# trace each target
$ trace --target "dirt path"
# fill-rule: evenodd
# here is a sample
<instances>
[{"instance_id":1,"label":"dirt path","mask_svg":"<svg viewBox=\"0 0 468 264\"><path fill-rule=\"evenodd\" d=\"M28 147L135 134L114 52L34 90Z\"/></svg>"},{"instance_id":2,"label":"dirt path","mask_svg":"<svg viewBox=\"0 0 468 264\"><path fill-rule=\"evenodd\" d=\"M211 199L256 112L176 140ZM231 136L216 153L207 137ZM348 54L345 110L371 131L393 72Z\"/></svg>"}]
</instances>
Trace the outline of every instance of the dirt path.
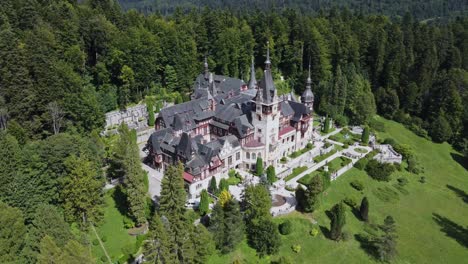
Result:
<instances>
[{"instance_id":1,"label":"dirt path","mask_svg":"<svg viewBox=\"0 0 468 264\"><path fill-rule=\"evenodd\" d=\"M100 245L106 256L110 264L112 264L112 261L105 248L93 224L91 224L91 228L92 228L97 238L99 243L100 243Z\"/></svg>"}]
</instances>

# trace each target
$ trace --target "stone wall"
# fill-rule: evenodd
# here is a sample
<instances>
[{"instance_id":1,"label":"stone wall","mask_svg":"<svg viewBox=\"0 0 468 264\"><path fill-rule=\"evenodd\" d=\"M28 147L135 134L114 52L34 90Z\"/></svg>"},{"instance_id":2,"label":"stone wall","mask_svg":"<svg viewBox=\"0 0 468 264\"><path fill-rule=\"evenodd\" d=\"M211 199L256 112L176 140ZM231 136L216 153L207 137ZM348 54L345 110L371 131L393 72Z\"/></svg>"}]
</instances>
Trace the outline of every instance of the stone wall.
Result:
<instances>
[{"instance_id":1,"label":"stone wall","mask_svg":"<svg viewBox=\"0 0 468 264\"><path fill-rule=\"evenodd\" d=\"M130 129L134 129L139 130L147 128L148 111L147 110L146 104L141 104L127 108L125 111L116 110L116 111L109 112L105 114L106 120L105 131L112 131L116 129L122 122L128 125Z\"/></svg>"}]
</instances>

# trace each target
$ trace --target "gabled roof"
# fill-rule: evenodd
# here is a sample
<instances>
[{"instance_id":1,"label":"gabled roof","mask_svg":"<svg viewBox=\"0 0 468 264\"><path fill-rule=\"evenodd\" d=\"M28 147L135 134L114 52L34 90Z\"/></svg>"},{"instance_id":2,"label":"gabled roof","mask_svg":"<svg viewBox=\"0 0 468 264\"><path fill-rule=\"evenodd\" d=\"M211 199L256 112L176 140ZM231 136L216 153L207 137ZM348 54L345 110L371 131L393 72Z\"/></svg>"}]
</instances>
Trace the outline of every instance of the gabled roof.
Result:
<instances>
[{"instance_id":1,"label":"gabled roof","mask_svg":"<svg viewBox=\"0 0 468 264\"><path fill-rule=\"evenodd\" d=\"M296 122L300 121L303 115L306 115L311 113L311 110L305 105L304 104L291 101L289 101L289 104L294 111L294 115L292 119L292 120Z\"/></svg>"}]
</instances>

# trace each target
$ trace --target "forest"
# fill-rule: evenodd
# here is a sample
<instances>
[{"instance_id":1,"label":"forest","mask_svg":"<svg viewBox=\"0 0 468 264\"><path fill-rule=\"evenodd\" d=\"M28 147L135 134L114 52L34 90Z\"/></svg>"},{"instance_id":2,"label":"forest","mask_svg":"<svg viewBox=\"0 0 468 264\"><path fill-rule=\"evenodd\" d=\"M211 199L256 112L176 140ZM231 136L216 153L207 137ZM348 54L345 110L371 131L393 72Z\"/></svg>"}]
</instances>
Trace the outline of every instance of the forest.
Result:
<instances>
[{"instance_id":1,"label":"forest","mask_svg":"<svg viewBox=\"0 0 468 264\"><path fill-rule=\"evenodd\" d=\"M386 15L390 17L401 17L404 13L408 11L418 20L439 18L454 17L458 15L466 14L467 4L461 0L449 0L445 1L437 0L358 0L225 0L221 1L217 0L120 0L119 2L125 10L134 8L141 12L146 13L157 12L164 15L168 15L174 13L178 7L184 10L197 9L208 7L211 9L227 9L237 13L248 13L254 10L269 10L280 11L290 8L305 13L317 13L323 10L328 10L332 8L337 8L341 9L346 8L354 12L358 12L364 14L379 14Z\"/></svg>"},{"instance_id":2,"label":"forest","mask_svg":"<svg viewBox=\"0 0 468 264\"><path fill-rule=\"evenodd\" d=\"M74 234L83 222L101 220L99 206L102 201L102 187L106 184L100 169L115 160L128 170L135 169L135 175L141 175L131 159L136 147L131 145L129 131L119 150L108 149L105 138L98 136L104 125L104 113L134 104L150 96L164 101L177 102L188 100L194 79L202 70L203 58L207 56L211 71L247 80L251 56L255 56L257 76L261 76L268 41L270 46L272 65L277 83L282 92L293 91L298 95L303 91L309 63L311 67L316 113L332 117L339 125L369 123L373 115L378 114L401 123L420 136L439 142L447 141L468 156L468 16L454 17L445 23L423 23L419 18L437 15L404 13L399 17L359 13L348 9L332 9L314 14L304 14L293 9L271 10L257 10L244 14L207 8L184 11L180 9L165 17L157 13L144 15L134 10L124 12L115 0L88 0L82 3L72 0L3 0L0 9L0 155L0 204L3 217L2 223L12 227L11 237L25 237L16 240L0 258L0 262L7 262L18 255L26 263L40 262L39 247L56 250L58 245L66 245L59 250L62 259L72 258L73 252L85 252L81 239ZM449 1L448 9L460 10L461 1ZM138 190L140 183L126 182L127 190ZM139 214L133 214L138 223L144 213L141 208ZM135 201L142 208L145 201ZM51 234L47 240L41 239L45 234ZM56 230L49 230L51 221ZM71 230L68 223L75 223Z\"/></svg>"}]
</instances>

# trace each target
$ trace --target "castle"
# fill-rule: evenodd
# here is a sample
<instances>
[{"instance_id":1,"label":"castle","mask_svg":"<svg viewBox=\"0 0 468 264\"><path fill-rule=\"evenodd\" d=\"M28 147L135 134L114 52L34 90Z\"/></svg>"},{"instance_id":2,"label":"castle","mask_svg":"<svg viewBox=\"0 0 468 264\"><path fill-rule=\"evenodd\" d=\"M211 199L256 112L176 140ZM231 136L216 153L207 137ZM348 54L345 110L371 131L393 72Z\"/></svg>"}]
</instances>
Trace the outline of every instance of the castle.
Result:
<instances>
[{"instance_id":1,"label":"castle","mask_svg":"<svg viewBox=\"0 0 468 264\"><path fill-rule=\"evenodd\" d=\"M155 131L148 140L146 148L149 154L150 165L160 172L179 161L183 163L185 171L183 176L191 199L197 197L203 189L208 188L209 182L213 176L218 180L228 177L228 171L233 168L248 170L255 170L257 158L261 158L265 166L277 166L280 159L297 150L304 148L312 140L313 130L313 119L312 115L314 96L311 90L310 68L306 84L306 89L298 102L292 93L278 97L271 71L271 63L268 48L263 78L257 83L253 59L248 85L238 79L211 73L205 58L204 71L195 80L190 101L165 108L161 110L156 120Z\"/></svg>"}]
</instances>

